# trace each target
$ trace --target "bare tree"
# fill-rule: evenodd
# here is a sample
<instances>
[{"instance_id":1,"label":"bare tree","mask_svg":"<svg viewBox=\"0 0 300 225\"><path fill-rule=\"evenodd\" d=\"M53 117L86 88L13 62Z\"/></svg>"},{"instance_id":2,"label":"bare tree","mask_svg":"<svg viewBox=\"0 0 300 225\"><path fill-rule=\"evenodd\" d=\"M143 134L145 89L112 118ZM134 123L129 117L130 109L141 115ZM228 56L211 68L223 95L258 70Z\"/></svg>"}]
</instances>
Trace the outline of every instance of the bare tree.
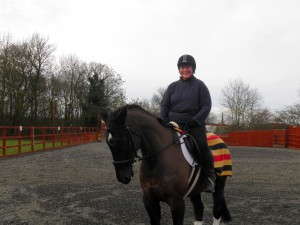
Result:
<instances>
[{"instance_id":1,"label":"bare tree","mask_svg":"<svg viewBox=\"0 0 300 225\"><path fill-rule=\"evenodd\" d=\"M126 100L126 93L122 86L124 82L121 75L117 73L111 68L105 65L101 65L102 69L100 71L101 78L104 82L103 81L104 88L103 86L104 94L104 100L106 109L111 110L117 109L119 107L125 104Z\"/></svg>"},{"instance_id":2,"label":"bare tree","mask_svg":"<svg viewBox=\"0 0 300 225\"><path fill-rule=\"evenodd\" d=\"M65 125L69 126L72 125L81 118L82 110L81 104L81 99L85 99L87 91L87 67L86 63L82 62L78 57L73 55L69 55L61 58L60 60L59 75L60 80L62 84L62 88L60 96L53 96L53 98L57 98L61 101L63 110L64 108Z\"/></svg>"},{"instance_id":3,"label":"bare tree","mask_svg":"<svg viewBox=\"0 0 300 225\"><path fill-rule=\"evenodd\" d=\"M4 96L4 102L4 107L3 111L6 123L12 125L16 125L20 123L28 114L29 104L29 88L28 75L27 75L30 70L30 66L28 64L26 52L26 46L22 43L7 43L2 56L4 56L3 61L4 62L2 71L1 80L1 85Z\"/></svg>"},{"instance_id":4,"label":"bare tree","mask_svg":"<svg viewBox=\"0 0 300 225\"><path fill-rule=\"evenodd\" d=\"M300 125L300 104L296 104L292 106L286 106L285 109L277 111L276 114L275 118L275 122L280 123L289 124L287 125L292 125L297 126L295 125Z\"/></svg>"},{"instance_id":5,"label":"bare tree","mask_svg":"<svg viewBox=\"0 0 300 225\"><path fill-rule=\"evenodd\" d=\"M142 99L136 98L137 99L132 99L127 103L130 104L134 104L138 105L147 111L151 113L152 109L151 108L151 104L149 100L145 98L146 99Z\"/></svg>"},{"instance_id":6,"label":"bare tree","mask_svg":"<svg viewBox=\"0 0 300 225\"><path fill-rule=\"evenodd\" d=\"M261 109L261 104L262 98L259 92L255 89L251 89L249 85L244 83L240 78L235 80L230 80L226 86L222 90L222 96L220 100L220 104L227 109L227 117L230 123L235 126L236 129L240 129L248 125L253 122L253 119Z\"/></svg>"},{"instance_id":7,"label":"bare tree","mask_svg":"<svg viewBox=\"0 0 300 225\"><path fill-rule=\"evenodd\" d=\"M13 42L9 35L0 38L0 117L1 125L29 125L36 124L50 125L52 121L56 121L60 119L60 125L83 125L83 110L90 106L93 109L89 111L94 116L93 112L99 108L115 109L124 104L126 99L125 92L122 86L124 82L121 75L116 73L113 69L105 65L98 63L88 63L81 61L78 57L70 55L61 58L58 65L54 60L53 53L55 49L52 45L48 43L48 39L42 38L39 34L35 34L28 39L21 42Z\"/></svg>"},{"instance_id":8,"label":"bare tree","mask_svg":"<svg viewBox=\"0 0 300 225\"><path fill-rule=\"evenodd\" d=\"M152 100L144 99L142 100L138 98L137 99L133 99L128 103L131 104L136 104L140 106L146 110L154 115L154 116L159 117L161 101L166 90L166 89L161 87L156 90L156 93L154 93L151 99Z\"/></svg>"},{"instance_id":9,"label":"bare tree","mask_svg":"<svg viewBox=\"0 0 300 225\"><path fill-rule=\"evenodd\" d=\"M6 117L7 111L7 99L8 91L7 80L9 75L10 67L9 57L10 53L10 46L12 45L11 40L11 38L9 34L7 34L0 39L0 121L1 119L3 125L8 122Z\"/></svg>"},{"instance_id":10,"label":"bare tree","mask_svg":"<svg viewBox=\"0 0 300 225\"><path fill-rule=\"evenodd\" d=\"M162 101L164 94L166 90L166 88L161 87L157 89L156 93L154 93L151 99L151 110L154 115L159 116L160 110L161 101Z\"/></svg>"},{"instance_id":11,"label":"bare tree","mask_svg":"<svg viewBox=\"0 0 300 225\"><path fill-rule=\"evenodd\" d=\"M27 63L30 67L27 73L28 80L30 87L29 100L30 108L29 117L34 120L37 119L44 107L43 101L44 102L47 96L48 91L47 86L47 79L49 79L51 74L51 69L53 64L54 54L53 56L54 48L52 44L48 44L48 39L43 38L38 34L34 34L29 40L24 43L26 50L26 55Z\"/></svg>"},{"instance_id":12,"label":"bare tree","mask_svg":"<svg viewBox=\"0 0 300 225\"><path fill-rule=\"evenodd\" d=\"M212 112L210 112L206 120L206 124L217 124L218 122L218 120L216 114Z\"/></svg>"}]
</instances>

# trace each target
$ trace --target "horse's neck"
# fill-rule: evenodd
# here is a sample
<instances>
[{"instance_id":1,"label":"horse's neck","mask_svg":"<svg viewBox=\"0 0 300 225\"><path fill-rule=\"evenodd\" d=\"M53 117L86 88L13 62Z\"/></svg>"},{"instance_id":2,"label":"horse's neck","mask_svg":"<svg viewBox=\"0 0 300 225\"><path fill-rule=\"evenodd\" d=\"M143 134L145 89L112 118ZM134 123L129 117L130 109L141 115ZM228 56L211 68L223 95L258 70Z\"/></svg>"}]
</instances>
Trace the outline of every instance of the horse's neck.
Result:
<instances>
[{"instance_id":1,"label":"horse's neck","mask_svg":"<svg viewBox=\"0 0 300 225\"><path fill-rule=\"evenodd\" d=\"M129 118L130 124L135 128L133 129L138 129L138 131L141 135L142 141L142 145L141 147L143 154L151 154L161 149L172 141L173 141L172 131L160 125L156 118L150 116L142 113L143 112L137 112L135 113L129 114Z\"/></svg>"}]
</instances>

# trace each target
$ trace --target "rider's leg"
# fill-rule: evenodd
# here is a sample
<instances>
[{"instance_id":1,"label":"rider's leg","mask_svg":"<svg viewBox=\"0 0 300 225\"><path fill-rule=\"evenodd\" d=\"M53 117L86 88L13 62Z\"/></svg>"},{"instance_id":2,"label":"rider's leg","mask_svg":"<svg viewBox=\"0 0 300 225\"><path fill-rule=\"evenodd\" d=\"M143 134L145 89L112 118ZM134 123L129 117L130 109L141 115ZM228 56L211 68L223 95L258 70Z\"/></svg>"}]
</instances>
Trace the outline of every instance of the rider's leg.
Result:
<instances>
[{"instance_id":1,"label":"rider's leg","mask_svg":"<svg viewBox=\"0 0 300 225\"><path fill-rule=\"evenodd\" d=\"M214 192L215 180L216 178L214 168L214 163L212 154L209 148L207 143L206 130L205 124L202 125L197 127L191 130L190 134L192 135L196 142L198 146L200 152L198 152L199 154L198 161L202 166L204 168L205 174L207 179L205 179L205 184L204 191L207 192L212 193Z\"/></svg>"}]
</instances>

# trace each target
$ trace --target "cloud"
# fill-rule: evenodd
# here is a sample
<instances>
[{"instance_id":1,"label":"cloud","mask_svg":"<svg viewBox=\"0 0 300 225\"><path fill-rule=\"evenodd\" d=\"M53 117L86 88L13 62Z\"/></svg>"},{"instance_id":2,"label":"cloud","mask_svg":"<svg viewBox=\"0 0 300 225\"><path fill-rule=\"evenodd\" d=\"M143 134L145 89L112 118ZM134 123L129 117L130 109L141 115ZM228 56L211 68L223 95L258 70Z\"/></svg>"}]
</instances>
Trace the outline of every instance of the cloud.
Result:
<instances>
[{"instance_id":1,"label":"cloud","mask_svg":"<svg viewBox=\"0 0 300 225\"><path fill-rule=\"evenodd\" d=\"M297 92L300 88L299 78L300 26L300 16L298 12L300 2L296 0L275 0L271 1L263 0L235 0L229 1L219 0L213 1L183 0L100 0L53 0L49 1L31 0L21 1L1 0L0 5L0 15L1 33L10 32L14 38L25 38L37 32L46 37L57 47L56 55L69 54L74 54L83 60L90 61L95 61L107 64L124 77L128 98L150 98L159 87L165 87L171 82L178 78L176 63L180 55L188 53L194 56L197 62L197 77L204 80L212 94L214 106L218 107L218 99L225 84L231 79L240 78L261 92L264 98L266 106L277 108L294 103L299 100ZM278 96L279 89L282 94Z\"/></svg>"}]
</instances>

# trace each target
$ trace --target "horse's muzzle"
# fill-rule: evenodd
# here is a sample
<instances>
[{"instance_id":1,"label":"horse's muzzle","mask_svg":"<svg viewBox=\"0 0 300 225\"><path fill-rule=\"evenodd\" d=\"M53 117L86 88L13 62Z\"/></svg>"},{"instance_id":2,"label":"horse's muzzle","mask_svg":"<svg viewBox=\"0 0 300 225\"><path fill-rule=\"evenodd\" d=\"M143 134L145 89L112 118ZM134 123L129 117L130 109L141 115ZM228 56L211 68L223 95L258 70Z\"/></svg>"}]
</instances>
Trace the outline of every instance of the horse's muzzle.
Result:
<instances>
[{"instance_id":1,"label":"horse's muzzle","mask_svg":"<svg viewBox=\"0 0 300 225\"><path fill-rule=\"evenodd\" d=\"M126 171L126 173L124 170L120 171L116 171L117 180L120 182L124 184L128 184L131 180L134 174L132 169L132 167L130 171Z\"/></svg>"},{"instance_id":2,"label":"horse's muzzle","mask_svg":"<svg viewBox=\"0 0 300 225\"><path fill-rule=\"evenodd\" d=\"M118 179L118 181L124 184L128 184L131 180L131 178L125 177L121 179Z\"/></svg>"}]
</instances>

